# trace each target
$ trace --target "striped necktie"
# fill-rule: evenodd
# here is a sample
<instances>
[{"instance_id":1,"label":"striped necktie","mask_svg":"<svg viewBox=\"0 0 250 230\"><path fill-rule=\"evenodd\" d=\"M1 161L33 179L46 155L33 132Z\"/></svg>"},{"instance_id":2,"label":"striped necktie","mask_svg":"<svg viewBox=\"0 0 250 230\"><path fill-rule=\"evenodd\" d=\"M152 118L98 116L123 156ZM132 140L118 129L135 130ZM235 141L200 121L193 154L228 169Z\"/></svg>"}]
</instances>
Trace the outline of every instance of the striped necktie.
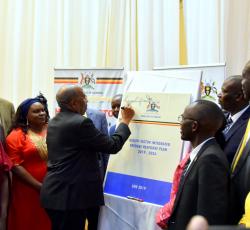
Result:
<instances>
[{"instance_id":1,"label":"striped necktie","mask_svg":"<svg viewBox=\"0 0 250 230\"><path fill-rule=\"evenodd\" d=\"M249 119L245 133L241 142L235 155L235 157L232 164L232 167L231 171L234 172L236 166L239 160L246 145L248 138L248 137L250 130L250 119Z\"/></svg>"},{"instance_id":2,"label":"striped necktie","mask_svg":"<svg viewBox=\"0 0 250 230\"><path fill-rule=\"evenodd\" d=\"M229 130L232 125L233 121L231 117L229 116L227 120L227 123L225 129L223 130L223 134L226 134Z\"/></svg>"}]
</instances>

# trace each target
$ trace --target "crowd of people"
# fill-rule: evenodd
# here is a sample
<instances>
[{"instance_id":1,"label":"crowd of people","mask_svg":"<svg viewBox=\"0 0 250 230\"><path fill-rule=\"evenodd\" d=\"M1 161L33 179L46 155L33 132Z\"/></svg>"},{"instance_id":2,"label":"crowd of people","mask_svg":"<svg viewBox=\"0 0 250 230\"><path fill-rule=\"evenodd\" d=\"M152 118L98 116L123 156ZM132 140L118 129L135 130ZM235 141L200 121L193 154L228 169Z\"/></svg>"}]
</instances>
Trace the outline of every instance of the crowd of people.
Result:
<instances>
[{"instance_id":1,"label":"crowd of people","mask_svg":"<svg viewBox=\"0 0 250 230\"><path fill-rule=\"evenodd\" d=\"M15 113L13 105L5 100L0 99L0 182L1 189L0 198L0 229L17 230L66 230L70 229L83 230L87 219L89 230L97 229L100 206L104 205L103 188L103 181L107 166L109 154L116 154L123 146L130 134L129 124L133 118L135 111L129 106L121 107L122 94L116 95L112 98L111 106L114 117L117 118L120 110L121 116L119 123L108 130L107 122L104 114L99 111L87 108L87 98L82 88L77 85L65 85L57 91L56 99L61 109L57 115L50 120L46 98L41 94L34 98L26 99L20 104ZM174 175L170 199L158 212L156 216L156 222L162 229L181 230L186 228L191 229L195 222L202 223L205 229L210 225L239 225L250 228L250 106L250 60L245 66L241 75L227 77L218 96L219 106L213 102L206 100L198 100L187 106L179 118L181 139L190 142L192 147L177 167ZM196 215L201 215L189 222L191 218Z\"/></svg>"},{"instance_id":2,"label":"crowd of people","mask_svg":"<svg viewBox=\"0 0 250 230\"><path fill-rule=\"evenodd\" d=\"M209 101L205 101L199 100L186 107L185 111L180 118L181 139L190 141L192 149L180 163L177 167L174 176L170 199L170 201L161 208L156 216L156 223L163 229L185 229L192 216L196 215L200 215L206 218L207 222L212 225L238 225L250 227L249 199L250 185L250 123L250 107L249 103L250 97L250 61L246 63L241 76L232 76L227 78L224 82L218 97L221 108Z\"/></svg>"}]
</instances>

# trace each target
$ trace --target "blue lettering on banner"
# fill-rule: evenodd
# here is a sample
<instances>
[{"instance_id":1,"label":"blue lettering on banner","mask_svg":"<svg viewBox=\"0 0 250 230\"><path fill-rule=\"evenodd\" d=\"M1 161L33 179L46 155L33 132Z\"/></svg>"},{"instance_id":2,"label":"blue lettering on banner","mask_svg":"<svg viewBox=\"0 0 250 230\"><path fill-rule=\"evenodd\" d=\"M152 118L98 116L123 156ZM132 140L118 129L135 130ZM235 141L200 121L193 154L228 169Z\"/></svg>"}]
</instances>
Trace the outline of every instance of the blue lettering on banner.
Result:
<instances>
[{"instance_id":1,"label":"blue lettering on banner","mask_svg":"<svg viewBox=\"0 0 250 230\"><path fill-rule=\"evenodd\" d=\"M172 183L168 182L139 177L133 176L117 173L112 172L108 172L107 175L105 184L104 189L104 193L111 194L123 197L132 197L140 199L142 201L160 205L163 205L169 201Z\"/></svg>"}]
</instances>

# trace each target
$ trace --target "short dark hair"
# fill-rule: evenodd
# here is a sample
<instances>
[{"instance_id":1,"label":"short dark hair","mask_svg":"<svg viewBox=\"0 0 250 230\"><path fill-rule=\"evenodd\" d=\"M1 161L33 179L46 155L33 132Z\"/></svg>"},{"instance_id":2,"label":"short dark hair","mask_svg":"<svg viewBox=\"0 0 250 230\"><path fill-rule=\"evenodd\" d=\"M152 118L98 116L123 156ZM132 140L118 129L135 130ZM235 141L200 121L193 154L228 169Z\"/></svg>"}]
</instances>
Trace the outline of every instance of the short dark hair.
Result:
<instances>
[{"instance_id":1,"label":"short dark hair","mask_svg":"<svg viewBox=\"0 0 250 230\"><path fill-rule=\"evenodd\" d=\"M224 80L226 81L230 81L231 80L235 81L239 82L237 81L241 82L242 78L242 75L232 75L228 77Z\"/></svg>"},{"instance_id":2,"label":"short dark hair","mask_svg":"<svg viewBox=\"0 0 250 230\"><path fill-rule=\"evenodd\" d=\"M204 124L208 127L205 128L209 130L214 130L216 133L224 124L225 117L223 112L219 106L215 103L211 101L205 100L196 100L195 102L191 104L191 105L195 106L196 110L196 118L199 123Z\"/></svg>"}]
</instances>

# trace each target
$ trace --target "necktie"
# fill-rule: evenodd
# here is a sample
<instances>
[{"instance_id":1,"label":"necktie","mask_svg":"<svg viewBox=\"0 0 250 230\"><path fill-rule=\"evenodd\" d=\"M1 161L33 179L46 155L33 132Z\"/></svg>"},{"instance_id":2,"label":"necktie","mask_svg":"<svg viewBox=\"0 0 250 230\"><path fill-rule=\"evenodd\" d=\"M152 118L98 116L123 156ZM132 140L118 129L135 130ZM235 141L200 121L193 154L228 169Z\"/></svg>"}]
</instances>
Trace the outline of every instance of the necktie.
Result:
<instances>
[{"instance_id":1,"label":"necktie","mask_svg":"<svg viewBox=\"0 0 250 230\"><path fill-rule=\"evenodd\" d=\"M234 121L230 118L232 117L228 117L226 126L224 130L223 131L224 134L226 134L229 130L233 122Z\"/></svg>"},{"instance_id":2,"label":"necktie","mask_svg":"<svg viewBox=\"0 0 250 230\"><path fill-rule=\"evenodd\" d=\"M188 167L190 163L191 162L190 157L189 157L186 162L183 168L183 169L180 180L180 184L182 184L185 177L185 175L188 169Z\"/></svg>"}]
</instances>

